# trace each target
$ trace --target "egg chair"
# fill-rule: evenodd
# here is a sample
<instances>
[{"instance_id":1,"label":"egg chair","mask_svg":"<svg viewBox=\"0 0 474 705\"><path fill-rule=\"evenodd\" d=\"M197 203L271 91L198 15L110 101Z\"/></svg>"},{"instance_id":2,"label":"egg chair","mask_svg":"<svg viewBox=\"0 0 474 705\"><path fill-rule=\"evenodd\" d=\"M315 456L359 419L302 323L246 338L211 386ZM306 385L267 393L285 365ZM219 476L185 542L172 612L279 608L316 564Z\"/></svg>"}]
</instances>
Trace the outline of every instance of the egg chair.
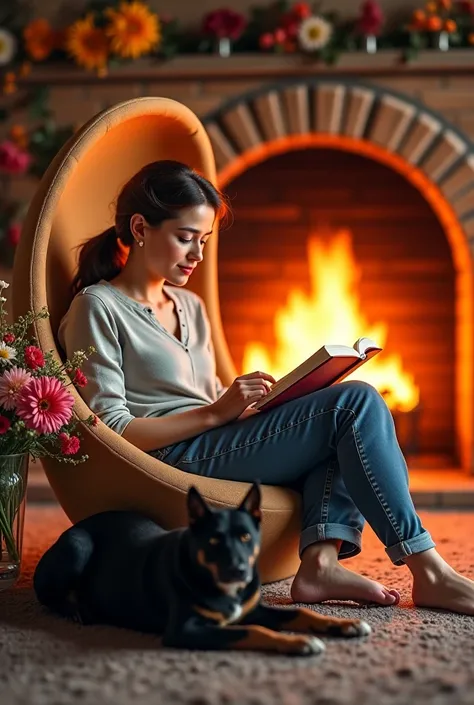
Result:
<instances>
[{"instance_id":1,"label":"egg chair","mask_svg":"<svg viewBox=\"0 0 474 705\"><path fill-rule=\"evenodd\" d=\"M77 265L77 246L113 223L113 204L122 185L145 164L159 159L174 159L187 163L216 184L216 169L211 145L203 125L192 111L176 101L158 97L143 97L120 103L101 112L86 123L60 150L41 179L30 206L15 257L12 290L14 316L46 306L50 313L49 319L37 321L34 329L40 346L61 358L56 336L59 323L71 301L70 285ZM152 457L131 444L100 422L96 428L83 427L82 451L90 456L88 460L73 467L49 458L43 460L46 476L60 505L73 523L98 512L111 509L133 509L147 514L168 530L187 524L186 495L190 485L195 485L209 503L218 508L238 505L249 488L248 483L215 479L188 474ZM262 486L262 543L260 569L263 583L293 576L299 564L298 545L301 506L298 493L278 486ZM210 238L204 261L194 275L190 287L204 299L210 319L218 373L224 385L229 385L236 375L221 323L218 293L217 258L218 232ZM79 419L92 413L76 389L70 388L75 398L74 412Z\"/></svg>"}]
</instances>

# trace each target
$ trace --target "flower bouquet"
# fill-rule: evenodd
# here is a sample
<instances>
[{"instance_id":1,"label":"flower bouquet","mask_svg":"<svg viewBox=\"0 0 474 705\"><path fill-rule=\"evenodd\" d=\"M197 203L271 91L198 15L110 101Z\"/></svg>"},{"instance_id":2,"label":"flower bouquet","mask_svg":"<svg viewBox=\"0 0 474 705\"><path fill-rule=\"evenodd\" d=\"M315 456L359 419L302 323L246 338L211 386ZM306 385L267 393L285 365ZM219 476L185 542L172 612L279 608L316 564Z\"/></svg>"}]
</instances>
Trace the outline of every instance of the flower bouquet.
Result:
<instances>
[{"instance_id":1,"label":"flower bouquet","mask_svg":"<svg viewBox=\"0 0 474 705\"><path fill-rule=\"evenodd\" d=\"M94 350L78 351L68 360L61 362L55 358L53 351L43 352L38 346L36 339L29 335L30 327L35 321L50 317L45 307L37 313L29 312L12 324L8 324L3 292L10 285L0 280L0 590L13 584L19 575L21 555L24 511L28 464L29 458L51 457L61 462L76 464L86 461L87 455L80 454L80 424L97 425L97 420L94 414L83 420L73 417L74 398L68 389L71 384L82 388L88 381L79 368Z\"/></svg>"}]
</instances>

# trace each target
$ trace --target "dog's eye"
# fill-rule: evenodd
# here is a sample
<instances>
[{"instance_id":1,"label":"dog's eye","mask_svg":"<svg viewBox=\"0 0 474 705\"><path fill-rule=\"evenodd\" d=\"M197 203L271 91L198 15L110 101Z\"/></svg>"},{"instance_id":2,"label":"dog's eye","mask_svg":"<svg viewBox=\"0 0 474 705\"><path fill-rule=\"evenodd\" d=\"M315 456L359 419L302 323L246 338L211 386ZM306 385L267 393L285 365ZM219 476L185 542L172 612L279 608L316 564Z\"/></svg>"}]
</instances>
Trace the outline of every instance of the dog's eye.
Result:
<instances>
[{"instance_id":1,"label":"dog's eye","mask_svg":"<svg viewBox=\"0 0 474 705\"><path fill-rule=\"evenodd\" d=\"M211 545L215 545L219 544L219 538L215 537L211 537L209 540L209 542Z\"/></svg>"},{"instance_id":2,"label":"dog's eye","mask_svg":"<svg viewBox=\"0 0 474 705\"><path fill-rule=\"evenodd\" d=\"M250 533L245 533L240 536L240 540L244 543L246 543L250 541L251 540L251 536Z\"/></svg>"}]
</instances>

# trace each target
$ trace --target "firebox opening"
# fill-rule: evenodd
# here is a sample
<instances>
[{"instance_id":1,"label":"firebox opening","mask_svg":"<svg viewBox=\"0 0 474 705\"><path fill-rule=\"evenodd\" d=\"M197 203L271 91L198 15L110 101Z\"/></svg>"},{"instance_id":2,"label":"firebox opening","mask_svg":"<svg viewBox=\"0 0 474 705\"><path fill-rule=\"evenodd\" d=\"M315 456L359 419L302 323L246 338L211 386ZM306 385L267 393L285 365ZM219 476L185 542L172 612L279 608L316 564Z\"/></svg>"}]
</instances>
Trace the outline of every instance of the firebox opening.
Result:
<instances>
[{"instance_id":1,"label":"firebox opening","mask_svg":"<svg viewBox=\"0 0 474 705\"><path fill-rule=\"evenodd\" d=\"M302 361L323 343L341 343L352 345L358 336L369 335L385 346L378 374L374 360L355 376L371 382L388 398L398 389L403 397L391 403L400 441L412 467L453 467L460 461L456 425L456 283L452 252L444 229L425 198L398 171L362 155L343 150L324 148L288 151L251 166L225 186L232 201L236 220L230 232L222 234L219 241L219 288L221 315L227 342L239 373L266 365L268 371L279 376ZM292 337L294 342L291 360L282 348Z\"/></svg>"}]
</instances>

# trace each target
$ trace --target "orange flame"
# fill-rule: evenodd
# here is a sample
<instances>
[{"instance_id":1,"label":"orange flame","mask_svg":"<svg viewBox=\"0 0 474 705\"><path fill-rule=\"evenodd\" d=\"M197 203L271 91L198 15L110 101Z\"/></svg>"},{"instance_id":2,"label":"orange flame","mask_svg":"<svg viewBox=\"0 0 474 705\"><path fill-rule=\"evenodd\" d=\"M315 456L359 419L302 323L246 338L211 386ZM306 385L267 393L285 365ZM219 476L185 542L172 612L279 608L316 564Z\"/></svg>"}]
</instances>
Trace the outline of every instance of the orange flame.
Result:
<instances>
[{"instance_id":1,"label":"orange flame","mask_svg":"<svg viewBox=\"0 0 474 705\"><path fill-rule=\"evenodd\" d=\"M387 324L382 322L370 325L360 310L357 288L360 275L352 249L351 235L348 231L342 230L326 242L316 236L311 236L308 241L308 253L311 283L311 292L309 296L299 289L291 289L286 306L276 312L274 324L276 337L276 348L272 356L264 346L257 342L249 342L244 350L243 373L260 369L270 373L277 379L286 374L325 344L345 344L352 346L356 339L363 336L374 339L382 348L385 344L388 330ZM419 392L412 375L403 370L401 354L382 353L345 379L365 380L379 390L392 410L408 411L416 407L419 401Z\"/></svg>"}]
</instances>

